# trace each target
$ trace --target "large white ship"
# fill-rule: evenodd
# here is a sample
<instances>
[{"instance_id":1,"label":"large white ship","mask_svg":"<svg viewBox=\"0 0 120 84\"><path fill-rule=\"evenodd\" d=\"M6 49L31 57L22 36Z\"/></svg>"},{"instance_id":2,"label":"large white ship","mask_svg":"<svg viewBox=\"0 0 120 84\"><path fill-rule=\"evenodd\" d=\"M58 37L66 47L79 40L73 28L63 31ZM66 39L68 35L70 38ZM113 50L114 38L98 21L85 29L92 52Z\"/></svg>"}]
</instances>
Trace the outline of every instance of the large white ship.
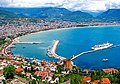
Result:
<instances>
[{"instance_id":1,"label":"large white ship","mask_svg":"<svg viewBox=\"0 0 120 84\"><path fill-rule=\"evenodd\" d=\"M93 50L99 50L111 47L113 44L107 42L107 43L96 45L91 48Z\"/></svg>"}]
</instances>

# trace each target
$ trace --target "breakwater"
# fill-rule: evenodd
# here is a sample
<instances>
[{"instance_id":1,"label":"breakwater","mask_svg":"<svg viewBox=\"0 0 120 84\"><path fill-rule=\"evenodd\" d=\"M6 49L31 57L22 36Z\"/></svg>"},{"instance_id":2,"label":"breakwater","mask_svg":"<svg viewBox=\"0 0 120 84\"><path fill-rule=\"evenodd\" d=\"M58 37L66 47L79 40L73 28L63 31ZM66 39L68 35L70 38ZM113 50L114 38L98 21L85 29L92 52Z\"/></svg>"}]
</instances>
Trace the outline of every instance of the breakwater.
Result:
<instances>
[{"instance_id":1,"label":"breakwater","mask_svg":"<svg viewBox=\"0 0 120 84\"><path fill-rule=\"evenodd\" d=\"M98 50L91 50L83 52L77 55L72 57L71 60L73 60L82 55L94 52L106 49L111 48L113 48L120 47L120 45L116 45L106 48Z\"/></svg>"},{"instance_id":2,"label":"breakwater","mask_svg":"<svg viewBox=\"0 0 120 84\"><path fill-rule=\"evenodd\" d=\"M60 55L56 54L56 50L59 43L59 40L54 40L54 43L52 47L48 49L48 55L49 57L53 57L60 60L67 59L65 57L59 56Z\"/></svg>"}]
</instances>

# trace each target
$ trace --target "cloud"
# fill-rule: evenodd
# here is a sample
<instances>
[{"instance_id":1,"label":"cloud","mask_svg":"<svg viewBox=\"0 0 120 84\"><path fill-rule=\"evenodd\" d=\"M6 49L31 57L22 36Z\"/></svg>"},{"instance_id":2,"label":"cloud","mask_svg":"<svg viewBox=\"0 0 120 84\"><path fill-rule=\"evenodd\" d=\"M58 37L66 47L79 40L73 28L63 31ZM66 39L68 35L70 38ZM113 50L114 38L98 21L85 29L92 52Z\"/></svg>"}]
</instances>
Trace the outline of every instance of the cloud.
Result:
<instances>
[{"instance_id":1,"label":"cloud","mask_svg":"<svg viewBox=\"0 0 120 84\"><path fill-rule=\"evenodd\" d=\"M120 0L0 0L0 6L3 7L61 7L66 8L71 10L75 10L90 11L95 12L104 11L108 9L116 8L120 8Z\"/></svg>"}]
</instances>

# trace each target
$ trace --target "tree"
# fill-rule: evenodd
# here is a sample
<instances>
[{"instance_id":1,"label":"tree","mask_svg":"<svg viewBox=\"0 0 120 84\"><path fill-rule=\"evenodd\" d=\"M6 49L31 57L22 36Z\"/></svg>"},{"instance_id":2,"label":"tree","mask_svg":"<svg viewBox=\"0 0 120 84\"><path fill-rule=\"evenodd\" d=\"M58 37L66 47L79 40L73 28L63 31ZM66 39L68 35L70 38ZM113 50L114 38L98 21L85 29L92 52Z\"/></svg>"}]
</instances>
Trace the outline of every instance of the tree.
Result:
<instances>
[{"instance_id":1,"label":"tree","mask_svg":"<svg viewBox=\"0 0 120 84\"><path fill-rule=\"evenodd\" d=\"M61 71L64 71L64 67L60 65L57 66L58 73L61 73Z\"/></svg>"},{"instance_id":2,"label":"tree","mask_svg":"<svg viewBox=\"0 0 120 84\"><path fill-rule=\"evenodd\" d=\"M36 84L36 82L33 78L32 83L32 84Z\"/></svg>"},{"instance_id":3,"label":"tree","mask_svg":"<svg viewBox=\"0 0 120 84\"><path fill-rule=\"evenodd\" d=\"M28 71L26 66L24 70L26 74L27 70Z\"/></svg>"},{"instance_id":4,"label":"tree","mask_svg":"<svg viewBox=\"0 0 120 84\"><path fill-rule=\"evenodd\" d=\"M7 66L3 69L4 71L4 75L6 79L13 78L14 78L15 72L15 67L13 65L9 65Z\"/></svg>"}]
</instances>

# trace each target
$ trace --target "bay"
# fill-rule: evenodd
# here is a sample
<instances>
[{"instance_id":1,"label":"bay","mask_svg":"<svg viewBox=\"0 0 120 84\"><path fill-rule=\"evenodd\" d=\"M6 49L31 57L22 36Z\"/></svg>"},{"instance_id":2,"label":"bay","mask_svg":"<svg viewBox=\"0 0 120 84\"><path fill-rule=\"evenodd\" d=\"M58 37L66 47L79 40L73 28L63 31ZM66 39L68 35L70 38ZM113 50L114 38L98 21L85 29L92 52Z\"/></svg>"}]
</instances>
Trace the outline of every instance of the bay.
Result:
<instances>
[{"instance_id":1,"label":"bay","mask_svg":"<svg viewBox=\"0 0 120 84\"><path fill-rule=\"evenodd\" d=\"M119 45L120 43L120 26L96 26L98 27L93 27L75 28L68 28L64 29L54 30L45 31L37 33L24 36L19 39L22 41L34 42L32 41L41 42L43 43L39 44L16 44L16 48L13 48L11 49L14 54L15 55L19 54L25 57L34 58L36 58L42 60L46 60L55 62L59 60L57 60L53 58L49 58L46 54L47 54L47 50L52 44L54 39L55 40L60 40L60 42L57 49L57 54L67 58L69 58L73 55L76 55L82 52L90 50L93 45L105 43L107 42L112 43L115 45ZM119 68L120 66L120 62L119 64L120 58L120 47L116 47L118 48L112 48L99 51L83 55L74 60L74 64L81 68L94 69L99 69L115 67L113 68ZM106 58L110 60L107 62L102 62L102 58L103 59Z\"/></svg>"}]
</instances>

